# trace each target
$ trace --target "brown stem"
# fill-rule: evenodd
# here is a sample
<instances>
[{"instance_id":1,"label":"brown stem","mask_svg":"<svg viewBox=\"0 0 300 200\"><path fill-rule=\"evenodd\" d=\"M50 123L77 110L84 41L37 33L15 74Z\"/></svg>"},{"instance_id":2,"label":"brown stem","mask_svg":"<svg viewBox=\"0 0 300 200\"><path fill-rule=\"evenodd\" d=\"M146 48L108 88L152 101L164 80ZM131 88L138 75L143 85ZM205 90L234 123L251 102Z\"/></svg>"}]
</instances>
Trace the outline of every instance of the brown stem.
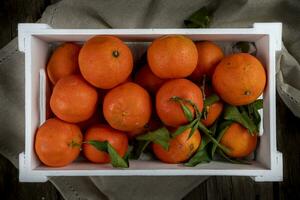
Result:
<instances>
[{"instance_id":1,"label":"brown stem","mask_svg":"<svg viewBox=\"0 0 300 200\"><path fill-rule=\"evenodd\" d=\"M112 55L117 58L120 54L119 51L115 50L112 52Z\"/></svg>"},{"instance_id":2,"label":"brown stem","mask_svg":"<svg viewBox=\"0 0 300 200\"><path fill-rule=\"evenodd\" d=\"M67 145L73 148L74 147L81 147L81 145L75 141L73 140L72 139L71 143L70 143Z\"/></svg>"},{"instance_id":3,"label":"brown stem","mask_svg":"<svg viewBox=\"0 0 300 200\"><path fill-rule=\"evenodd\" d=\"M205 91L206 81L206 76L204 73L203 77L202 84L201 88L203 96L203 101L205 101L206 97Z\"/></svg>"}]
</instances>

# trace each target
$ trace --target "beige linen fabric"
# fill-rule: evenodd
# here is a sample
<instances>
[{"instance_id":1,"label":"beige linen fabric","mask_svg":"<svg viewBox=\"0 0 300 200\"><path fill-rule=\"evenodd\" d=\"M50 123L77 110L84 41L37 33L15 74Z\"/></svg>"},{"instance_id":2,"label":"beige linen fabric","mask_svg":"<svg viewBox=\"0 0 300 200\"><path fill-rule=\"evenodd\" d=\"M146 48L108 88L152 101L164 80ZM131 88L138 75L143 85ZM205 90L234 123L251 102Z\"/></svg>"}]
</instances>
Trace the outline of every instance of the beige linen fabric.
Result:
<instances>
[{"instance_id":1,"label":"beige linen fabric","mask_svg":"<svg viewBox=\"0 0 300 200\"><path fill-rule=\"evenodd\" d=\"M277 69L277 90L280 96L295 115L300 117L300 37L300 1L294 0L231 0L223 1L187 0L183 1L177 0L122 0L118 1L98 0L63 0L58 3L48 7L40 20L41 23L46 23L55 28L175 28L182 27L184 19L201 7L213 3L217 5L213 20L212 27L251 27L254 22L283 22L283 41L286 47L278 56ZM54 177L49 180L57 187L65 199L105 199L158 200L162 199L167 200L180 199L206 178L204 177ZM18 154L24 150L24 55L17 51L17 40L15 39L0 51L0 152L5 156L18 167Z\"/></svg>"}]
</instances>

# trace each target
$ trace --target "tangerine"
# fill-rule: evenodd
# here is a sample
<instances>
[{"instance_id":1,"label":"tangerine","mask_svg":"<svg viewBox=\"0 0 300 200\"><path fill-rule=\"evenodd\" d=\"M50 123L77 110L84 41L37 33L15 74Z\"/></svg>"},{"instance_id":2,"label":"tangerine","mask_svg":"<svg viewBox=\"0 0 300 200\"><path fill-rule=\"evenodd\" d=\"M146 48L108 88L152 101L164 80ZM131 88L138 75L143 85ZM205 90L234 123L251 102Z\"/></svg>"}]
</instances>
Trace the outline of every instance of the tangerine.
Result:
<instances>
[{"instance_id":1,"label":"tangerine","mask_svg":"<svg viewBox=\"0 0 300 200\"><path fill-rule=\"evenodd\" d=\"M197 150L200 145L201 141L201 137L200 132L196 129L192 136L188 139L190 132L191 129L187 129L182 133L173 138L169 141L169 146L168 150L166 150L159 144L153 143L152 146L153 151L156 157L160 160L167 163L180 163L185 161L189 159Z\"/></svg>"},{"instance_id":2,"label":"tangerine","mask_svg":"<svg viewBox=\"0 0 300 200\"><path fill-rule=\"evenodd\" d=\"M118 130L130 132L138 129L143 127L149 120L151 116L151 99L147 91L143 88L137 84L131 82L127 82L114 88L108 92L104 98L103 105L103 113L106 120L110 126Z\"/></svg>"},{"instance_id":3,"label":"tangerine","mask_svg":"<svg viewBox=\"0 0 300 200\"><path fill-rule=\"evenodd\" d=\"M224 54L222 50L219 46L212 42L206 41L202 42L197 42L196 45L198 53L198 63L196 68L193 72L190 77L193 81L199 81L202 79L203 75L206 75L211 78L213 74L214 70L217 65L222 59L224 56Z\"/></svg>"},{"instance_id":4,"label":"tangerine","mask_svg":"<svg viewBox=\"0 0 300 200\"><path fill-rule=\"evenodd\" d=\"M56 83L60 78L73 74L79 73L78 58L79 52L81 48L81 46L77 44L69 42L62 44L55 49L48 62L47 67L47 73L50 80L53 84L57 84Z\"/></svg>"},{"instance_id":5,"label":"tangerine","mask_svg":"<svg viewBox=\"0 0 300 200\"><path fill-rule=\"evenodd\" d=\"M65 166L74 161L78 156L80 152L80 148L82 141L82 134L78 126L74 124L68 123L56 118L52 118L44 122L38 129L35 138L35 150L41 162L48 166L53 167L60 167Z\"/></svg>"},{"instance_id":6,"label":"tangerine","mask_svg":"<svg viewBox=\"0 0 300 200\"><path fill-rule=\"evenodd\" d=\"M126 153L128 149L128 139L125 133L114 129L108 126L109 125L96 124L89 128L86 132L84 136L84 141L87 142L93 140L102 142L107 141L116 151L122 158ZM108 153L99 150L92 145L84 142L83 147L83 152L86 158L90 161L96 163L109 163L110 159Z\"/></svg>"},{"instance_id":7,"label":"tangerine","mask_svg":"<svg viewBox=\"0 0 300 200\"><path fill-rule=\"evenodd\" d=\"M181 107L178 103L171 100L172 97L180 97L180 98L192 101L198 108L201 113L203 106L203 100L202 93L200 89L197 85L190 81L186 79L174 79L168 81L161 86L156 95L156 111L159 117L163 123L169 126L176 127L187 123L188 121ZM190 110L194 114L194 110L192 106L186 103L185 104Z\"/></svg>"},{"instance_id":8,"label":"tangerine","mask_svg":"<svg viewBox=\"0 0 300 200\"><path fill-rule=\"evenodd\" d=\"M206 107L207 113L207 115L206 119L202 119L201 122L206 126L210 126L218 119L222 112L223 108L223 103L220 101L218 101L216 102L211 105Z\"/></svg>"},{"instance_id":9,"label":"tangerine","mask_svg":"<svg viewBox=\"0 0 300 200\"><path fill-rule=\"evenodd\" d=\"M144 88L149 92L153 94L155 94L160 87L166 80L160 78L155 75L151 70L148 65L145 65L139 70L135 78L135 82Z\"/></svg>"},{"instance_id":10,"label":"tangerine","mask_svg":"<svg viewBox=\"0 0 300 200\"><path fill-rule=\"evenodd\" d=\"M133 68L133 57L131 51L127 45L123 41L116 37L112 36L95 36L87 41L83 46L79 54L79 66L83 77L91 84L96 87L103 89L110 89L118 85L126 80L130 74Z\"/></svg>"},{"instance_id":11,"label":"tangerine","mask_svg":"<svg viewBox=\"0 0 300 200\"><path fill-rule=\"evenodd\" d=\"M165 36L154 40L150 46L147 51L147 57L148 63L153 73L160 78L164 79L173 78L183 78L189 76L195 69L197 65L198 58L198 54L197 49L193 41L185 36L177 35L168 35L170 36Z\"/></svg>"},{"instance_id":12,"label":"tangerine","mask_svg":"<svg viewBox=\"0 0 300 200\"><path fill-rule=\"evenodd\" d=\"M87 83L81 76L77 75L70 75L60 79L55 85L50 100L50 105L51 109L56 116L61 119L65 121L75 123L87 120L92 116L95 111L97 105L98 95L96 89Z\"/></svg>"},{"instance_id":13,"label":"tangerine","mask_svg":"<svg viewBox=\"0 0 300 200\"><path fill-rule=\"evenodd\" d=\"M218 64L213 75L212 81L214 89L217 93L223 100L229 104L237 106L249 104L255 101L262 93L265 87L266 83L266 73L264 68L260 61L255 57L247 53L236 53L238 54L233 54L226 57Z\"/></svg>"},{"instance_id":14,"label":"tangerine","mask_svg":"<svg viewBox=\"0 0 300 200\"><path fill-rule=\"evenodd\" d=\"M241 125L237 123L232 123L225 132L222 138L221 139L220 143L226 147L229 148L230 151L226 153L229 156L235 158L240 158L245 157L252 153L255 150L257 142L257 135L255 134L252 136L246 128L245 128Z\"/></svg>"}]
</instances>

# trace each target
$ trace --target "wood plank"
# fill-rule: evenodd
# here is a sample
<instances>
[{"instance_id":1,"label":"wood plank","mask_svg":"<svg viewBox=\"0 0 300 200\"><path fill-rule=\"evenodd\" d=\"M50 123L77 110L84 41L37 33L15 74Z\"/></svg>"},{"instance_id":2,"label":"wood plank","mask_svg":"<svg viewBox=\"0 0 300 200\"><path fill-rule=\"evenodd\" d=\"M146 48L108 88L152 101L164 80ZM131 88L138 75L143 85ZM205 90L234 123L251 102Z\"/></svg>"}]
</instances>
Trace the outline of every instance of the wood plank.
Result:
<instances>
[{"instance_id":1,"label":"wood plank","mask_svg":"<svg viewBox=\"0 0 300 200\"><path fill-rule=\"evenodd\" d=\"M253 182L255 190L255 200L260 200L260 199L262 200L267 199L267 200L271 199L275 199L274 193L274 189L273 184L272 182L259 183L255 183Z\"/></svg>"},{"instance_id":2,"label":"wood plank","mask_svg":"<svg viewBox=\"0 0 300 200\"><path fill-rule=\"evenodd\" d=\"M184 200L206 200L207 198L207 186L206 182L209 180L206 180L205 182L201 184L197 187L193 189L190 193L186 195L187 196L182 199Z\"/></svg>"},{"instance_id":3,"label":"wood plank","mask_svg":"<svg viewBox=\"0 0 300 200\"><path fill-rule=\"evenodd\" d=\"M285 105L278 95L277 96L277 132L278 144L279 150L283 153L284 177L284 181L280 183L274 183L274 192L276 195L277 199L283 199L287 200L294 199L300 199L300 119L294 116L292 113Z\"/></svg>"},{"instance_id":4,"label":"wood plank","mask_svg":"<svg viewBox=\"0 0 300 200\"><path fill-rule=\"evenodd\" d=\"M224 177L211 177L205 182L201 184L187 195L183 200L203 200L221 200L225 199L232 200L241 200L239 199L248 200L271 199L273 199L273 183L256 183L248 177L228 177L222 176Z\"/></svg>"},{"instance_id":5,"label":"wood plank","mask_svg":"<svg viewBox=\"0 0 300 200\"><path fill-rule=\"evenodd\" d=\"M7 0L3 1L0 1L0 25L1 29L0 34L0 48L7 44L10 40L17 36L17 23L27 22L29 23L34 22L40 18L43 12L47 6L51 4L60 1L58 0Z\"/></svg>"}]
</instances>

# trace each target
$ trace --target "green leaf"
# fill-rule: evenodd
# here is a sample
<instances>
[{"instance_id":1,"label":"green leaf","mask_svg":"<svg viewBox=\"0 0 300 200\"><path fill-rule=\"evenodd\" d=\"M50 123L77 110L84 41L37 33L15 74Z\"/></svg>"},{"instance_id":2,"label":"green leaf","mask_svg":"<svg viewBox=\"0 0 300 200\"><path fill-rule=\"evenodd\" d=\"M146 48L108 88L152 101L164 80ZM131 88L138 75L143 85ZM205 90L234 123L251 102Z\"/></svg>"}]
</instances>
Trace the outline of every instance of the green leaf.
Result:
<instances>
[{"instance_id":1,"label":"green leaf","mask_svg":"<svg viewBox=\"0 0 300 200\"><path fill-rule=\"evenodd\" d=\"M184 114L188 121L189 122L191 122L193 119L193 114L190 110L186 105L183 104L185 103L180 102L181 109L183 110Z\"/></svg>"},{"instance_id":2,"label":"green leaf","mask_svg":"<svg viewBox=\"0 0 300 200\"><path fill-rule=\"evenodd\" d=\"M117 152L111 145L110 143L107 143L107 150L109 154L111 161L112 166L118 168L128 168L129 166L128 159L127 161L120 156Z\"/></svg>"},{"instance_id":3,"label":"green leaf","mask_svg":"<svg viewBox=\"0 0 300 200\"><path fill-rule=\"evenodd\" d=\"M194 126L192 127L188 137L188 139L190 139L194 133L197 128L198 128L199 124L200 121L198 119L195 125L194 123Z\"/></svg>"},{"instance_id":4,"label":"green leaf","mask_svg":"<svg viewBox=\"0 0 300 200\"><path fill-rule=\"evenodd\" d=\"M205 99L204 104L205 107L209 106L219 101L220 99L218 95L214 94L212 95L211 95Z\"/></svg>"},{"instance_id":5,"label":"green leaf","mask_svg":"<svg viewBox=\"0 0 300 200\"><path fill-rule=\"evenodd\" d=\"M227 130L230 125L231 123L232 125L232 121L224 121L224 122L220 124L219 129L219 131L217 139L216 139L219 144L224 134ZM218 145L214 143L211 150L211 156L213 159L216 150L218 146L216 146Z\"/></svg>"},{"instance_id":6,"label":"green leaf","mask_svg":"<svg viewBox=\"0 0 300 200\"><path fill-rule=\"evenodd\" d=\"M188 124L180 126L176 129L176 131L171 134L172 139L173 138L182 133L188 129L191 128L197 123L198 119L195 119L195 120L191 122Z\"/></svg>"},{"instance_id":7,"label":"green leaf","mask_svg":"<svg viewBox=\"0 0 300 200\"><path fill-rule=\"evenodd\" d=\"M200 130L201 131L207 134L211 134L211 131L208 129L207 128L203 123L199 121L198 127Z\"/></svg>"},{"instance_id":8,"label":"green leaf","mask_svg":"<svg viewBox=\"0 0 300 200\"><path fill-rule=\"evenodd\" d=\"M97 150L107 152L109 155L111 162L112 166L118 168L127 168L129 167L128 158L123 159L109 143L110 142L104 141L91 140L89 141L84 142L88 144L89 144L95 147Z\"/></svg>"},{"instance_id":9,"label":"green leaf","mask_svg":"<svg viewBox=\"0 0 300 200\"><path fill-rule=\"evenodd\" d=\"M198 128L210 138L213 143L226 152L230 151L229 150L229 149L220 144L211 134L211 131L206 128L200 121L199 124Z\"/></svg>"},{"instance_id":10,"label":"green leaf","mask_svg":"<svg viewBox=\"0 0 300 200\"><path fill-rule=\"evenodd\" d=\"M246 112L246 111L243 110L241 114L236 106L226 105L224 111L224 119L233 121L237 122L243 126L248 129L251 134L256 133L257 131L256 125L254 123L249 117ZM241 106L240 108L242 108Z\"/></svg>"},{"instance_id":11,"label":"green leaf","mask_svg":"<svg viewBox=\"0 0 300 200\"><path fill-rule=\"evenodd\" d=\"M184 113L185 117L187 118L188 122L191 122L193 119L193 115L192 111L183 103L188 103L187 101L182 98L175 96L174 96L170 98L170 100L180 104L181 108Z\"/></svg>"},{"instance_id":12,"label":"green leaf","mask_svg":"<svg viewBox=\"0 0 300 200\"><path fill-rule=\"evenodd\" d=\"M184 20L184 23L187 28L208 28L210 24L210 19L212 16L208 9L206 7L202 7L191 15L188 19Z\"/></svg>"},{"instance_id":13,"label":"green leaf","mask_svg":"<svg viewBox=\"0 0 300 200\"><path fill-rule=\"evenodd\" d=\"M163 127L161 128L151 132L146 133L148 134L141 135L136 138L137 140L141 140L155 142L153 143L159 144L166 150L168 150L170 138L170 134L167 128L165 127Z\"/></svg>"},{"instance_id":14,"label":"green leaf","mask_svg":"<svg viewBox=\"0 0 300 200\"><path fill-rule=\"evenodd\" d=\"M245 106L243 106L245 110L246 110L249 117L254 123L256 126L256 128L257 132L258 132L260 128L261 118L261 117L258 110L263 108L263 101L264 100L260 99L252 103Z\"/></svg>"},{"instance_id":15,"label":"green leaf","mask_svg":"<svg viewBox=\"0 0 300 200\"><path fill-rule=\"evenodd\" d=\"M211 140L207 135L203 135L201 139L201 143L200 146L194 156L192 156L189 160L189 161L184 164L186 166L193 167L201 163L206 163L211 161L211 158L209 156L205 147L211 142Z\"/></svg>"},{"instance_id":16,"label":"green leaf","mask_svg":"<svg viewBox=\"0 0 300 200\"><path fill-rule=\"evenodd\" d=\"M257 99L257 100L250 104L249 105L249 106L253 106L256 110L259 110L263 108L263 99Z\"/></svg>"},{"instance_id":17,"label":"green leaf","mask_svg":"<svg viewBox=\"0 0 300 200\"><path fill-rule=\"evenodd\" d=\"M258 110L255 109L253 113L252 118L257 128L257 130L258 132L260 128L261 118L261 117L258 111Z\"/></svg>"},{"instance_id":18,"label":"green leaf","mask_svg":"<svg viewBox=\"0 0 300 200\"><path fill-rule=\"evenodd\" d=\"M221 155L221 157L222 157L227 161L234 164L247 164L247 165L251 164L250 162L245 160L235 159L231 158L224 153L220 148L218 151L219 155Z\"/></svg>"},{"instance_id":19,"label":"green leaf","mask_svg":"<svg viewBox=\"0 0 300 200\"><path fill-rule=\"evenodd\" d=\"M85 142L85 143L89 144L95 147L97 150L107 152L107 143L109 142L105 141L90 140Z\"/></svg>"},{"instance_id":20,"label":"green leaf","mask_svg":"<svg viewBox=\"0 0 300 200\"><path fill-rule=\"evenodd\" d=\"M174 96L170 98L170 100L181 104L186 103L190 105L194 108L196 114L196 118L200 118L201 116L201 112L200 112L198 107L194 102L189 99L185 99L177 96Z\"/></svg>"},{"instance_id":21,"label":"green leaf","mask_svg":"<svg viewBox=\"0 0 300 200\"><path fill-rule=\"evenodd\" d=\"M243 119L245 125L243 126L247 128L251 135L257 134L259 130L258 128L257 130L257 127L253 120L251 120L247 112L246 111L242 111L241 115Z\"/></svg>"},{"instance_id":22,"label":"green leaf","mask_svg":"<svg viewBox=\"0 0 300 200\"><path fill-rule=\"evenodd\" d=\"M202 135L200 147L198 149L196 153L193 157L190 158L188 162L183 165L187 166L192 167L197 165L201 163L206 163L211 161L211 157L209 156L207 148L206 148L208 144L212 142L212 137L207 135L208 134L203 134L205 135ZM214 136L217 128L217 123L219 122L215 122L213 126L211 127L210 131Z\"/></svg>"},{"instance_id":23,"label":"green leaf","mask_svg":"<svg viewBox=\"0 0 300 200\"><path fill-rule=\"evenodd\" d=\"M176 130L176 131L171 134L172 139L173 138L179 135L185 131L193 126L194 122L194 121L186 125L179 126Z\"/></svg>"},{"instance_id":24,"label":"green leaf","mask_svg":"<svg viewBox=\"0 0 300 200\"><path fill-rule=\"evenodd\" d=\"M197 151L195 155L191 158L190 158L188 162L184 163L184 165L189 167L193 167L201 163L207 163L211 161L211 159L208 154L206 149L202 149L199 151Z\"/></svg>"},{"instance_id":25,"label":"green leaf","mask_svg":"<svg viewBox=\"0 0 300 200\"><path fill-rule=\"evenodd\" d=\"M133 148L132 154L130 155L130 159L135 159L135 160L139 159L139 158L143 152L144 152L147 147L151 142L152 141L137 141L137 145Z\"/></svg>"}]
</instances>

